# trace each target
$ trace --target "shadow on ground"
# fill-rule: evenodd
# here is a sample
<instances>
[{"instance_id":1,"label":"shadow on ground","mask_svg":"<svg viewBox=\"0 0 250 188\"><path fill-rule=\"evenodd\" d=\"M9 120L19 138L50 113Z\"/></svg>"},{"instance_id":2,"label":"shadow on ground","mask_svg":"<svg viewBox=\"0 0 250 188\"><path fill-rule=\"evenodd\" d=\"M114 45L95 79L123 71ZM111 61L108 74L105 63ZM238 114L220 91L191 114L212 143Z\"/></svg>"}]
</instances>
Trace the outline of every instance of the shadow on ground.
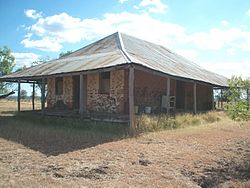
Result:
<instances>
[{"instance_id":1,"label":"shadow on ground","mask_svg":"<svg viewBox=\"0 0 250 188\"><path fill-rule=\"evenodd\" d=\"M128 137L128 124L117 124L98 122L83 121L79 119L62 118L50 117L44 117L38 114L24 114L20 113L13 116L6 116L0 113L0 137L4 139L19 143L29 148L40 152L48 156L53 155L57 155L77 150L93 147L97 145L102 144L109 142L120 140Z\"/></svg>"}]
</instances>

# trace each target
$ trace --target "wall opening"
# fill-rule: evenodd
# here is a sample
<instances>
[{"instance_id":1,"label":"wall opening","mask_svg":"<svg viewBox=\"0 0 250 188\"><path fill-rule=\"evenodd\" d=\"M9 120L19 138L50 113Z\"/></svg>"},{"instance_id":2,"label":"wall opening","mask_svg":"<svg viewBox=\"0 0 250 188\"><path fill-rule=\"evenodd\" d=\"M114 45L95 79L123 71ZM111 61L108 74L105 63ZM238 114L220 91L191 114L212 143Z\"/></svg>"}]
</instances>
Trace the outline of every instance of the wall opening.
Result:
<instances>
[{"instance_id":1,"label":"wall opening","mask_svg":"<svg viewBox=\"0 0 250 188\"><path fill-rule=\"evenodd\" d=\"M58 95L63 95L63 77L57 77L55 80L55 94Z\"/></svg>"},{"instance_id":2,"label":"wall opening","mask_svg":"<svg viewBox=\"0 0 250 188\"><path fill-rule=\"evenodd\" d=\"M109 94L110 92L110 72L104 72L100 73L99 88L99 93L102 94Z\"/></svg>"},{"instance_id":3,"label":"wall opening","mask_svg":"<svg viewBox=\"0 0 250 188\"><path fill-rule=\"evenodd\" d=\"M176 84L176 109L184 109L185 107L185 82L179 81L177 79Z\"/></svg>"}]
</instances>

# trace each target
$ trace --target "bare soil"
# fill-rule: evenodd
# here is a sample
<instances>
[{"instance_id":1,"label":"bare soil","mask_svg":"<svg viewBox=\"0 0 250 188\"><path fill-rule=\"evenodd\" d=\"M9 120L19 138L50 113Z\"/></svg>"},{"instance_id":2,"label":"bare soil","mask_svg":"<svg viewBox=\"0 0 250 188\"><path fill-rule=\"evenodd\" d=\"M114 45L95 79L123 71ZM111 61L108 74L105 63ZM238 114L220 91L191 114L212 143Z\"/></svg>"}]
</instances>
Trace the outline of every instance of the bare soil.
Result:
<instances>
[{"instance_id":1,"label":"bare soil","mask_svg":"<svg viewBox=\"0 0 250 188\"><path fill-rule=\"evenodd\" d=\"M250 122L238 123L226 118L219 122L203 126L144 134L136 138L132 138L122 139L118 141L105 141L96 145L83 147L69 152L62 152L56 155L47 155L41 151L36 147L31 149L28 144L22 144L22 138L18 139L7 139L7 136L0 136L0 187L224 187L250 187ZM4 128L8 124L10 120L0 121L1 132Z\"/></svg>"}]
</instances>

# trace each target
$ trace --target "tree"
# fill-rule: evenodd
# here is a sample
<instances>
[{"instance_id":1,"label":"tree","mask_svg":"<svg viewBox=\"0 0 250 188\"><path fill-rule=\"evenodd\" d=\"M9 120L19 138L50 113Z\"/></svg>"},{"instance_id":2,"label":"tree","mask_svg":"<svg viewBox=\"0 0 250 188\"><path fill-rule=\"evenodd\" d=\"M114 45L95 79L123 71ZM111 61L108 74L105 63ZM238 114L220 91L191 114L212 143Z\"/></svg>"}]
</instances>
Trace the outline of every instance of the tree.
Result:
<instances>
[{"instance_id":1,"label":"tree","mask_svg":"<svg viewBox=\"0 0 250 188\"><path fill-rule=\"evenodd\" d=\"M12 72L14 65L14 63L15 59L13 55L11 55L11 51L8 47L4 46L3 48L0 48L0 76L5 76L3 75L10 74ZM2 82L0 82L0 93L4 93L8 92L8 88L9 84Z\"/></svg>"},{"instance_id":2,"label":"tree","mask_svg":"<svg viewBox=\"0 0 250 188\"><path fill-rule=\"evenodd\" d=\"M31 63L31 66L35 66L40 64L45 63L49 61L50 61L50 57L48 56L44 57L40 57L38 60Z\"/></svg>"},{"instance_id":3,"label":"tree","mask_svg":"<svg viewBox=\"0 0 250 188\"><path fill-rule=\"evenodd\" d=\"M39 96L37 96L37 93L38 92L34 91L34 97L35 99ZM32 90L30 98L31 97L32 99L33 95L33 92Z\"/></svg>"},{"instance_id":4,"label":"tree","mask_svg":"<svg viewBox=\"0 0 250 188\"><path fill-rule=\"evenodd\" d=\"M250 120L249 102L248 93L248 92L250 88L250 82L249 80L245 80L240 77L233 76L229 81L229 90L228 92L229 104L227 107L227 111L230 117L234 120L240 121L241 120Z\"/></svg>"},{"instance_id":5,"label":"tree","mask_svg":"<svg viewBox=\"0 0 250 188\"><path fill-rule=\"evenodd\" d=\"M61 52L59 55L59 59L60 58L64 57L72 53L71 49L70 51L65 52Z\"/></svg>"},{"instance_id":6,"label":"tree","mask_svg":"<svg viewBox=\"0 0 250 188\"><path fill-rule=\"evenodd\" d=\"M20 98L22 99L26 99L27 97L27 91L23 89L20 91Z\"/></svg>"},{"instance_id":7,"label":"tree","mask_svg":"<svg viewBox=\"0 0 250 188\"><path fill-rule=\"evenodd\" d=\"M27 69L25 68L27 68L25 64L24 66L19 68L14 71L17 72Z\"/></svg>"},{"instance_id":8,"label":"tree","mask_svg":"<svg viewBox=\"0 0 250 188\"><path fill-rule=\"evenodd\" d=\"M45 63L49 61L50 61L50 57L48 56L44 57L39 58L39 60L37 61L32 62L31 65L32 66L41 65L39 64ZM42 84L36 84L36 88L41 90L42 88ZM34 87L32 85L31 83L31 87Z\"/></svg>"}]
</instances>

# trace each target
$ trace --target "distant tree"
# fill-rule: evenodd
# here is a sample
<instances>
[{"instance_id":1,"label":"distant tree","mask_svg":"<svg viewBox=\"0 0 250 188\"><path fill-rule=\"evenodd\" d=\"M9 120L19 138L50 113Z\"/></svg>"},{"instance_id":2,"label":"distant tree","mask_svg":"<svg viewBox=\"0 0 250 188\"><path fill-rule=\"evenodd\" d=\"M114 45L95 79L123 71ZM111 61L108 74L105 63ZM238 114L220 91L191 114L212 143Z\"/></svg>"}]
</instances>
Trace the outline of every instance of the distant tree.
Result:
<instances>
[{"instance_id":1,"label":"distant tree","mask_svg":"<svg viewBox=\"0 0 250 188\"><path fill-rule=\"evenodd\" d=\"M50 61L50 57L48 56L44 57L42 57L37 60L39 61L35 61L31 63L31 66L34 66L39 65L43 63L47 63L46 62ZM36 88L40 89L41 91L42 87L42 84L36 84ZM31 83L31 87L34 87L32 85Z\"/></svg>"},{"instance_id":2,"label":"distant tree","mask_svg":"<svg viewBox=\"0 0 250 188\"><path fill-rule=\"evenodd\" d=\"M45 63L49 61L50 61L50 57L48 56L44 57L42 57L38 59L38 60L31 63L31 66L35 66L40 64Z\"/></svg>"},{"instance_id":3,"label":"distant tree","mask_svg":"<svg viewBox=\"0 0 250 188\"><path fill-rule=\"evenodd\" d=\"M3 48L0 48L0 76L7 75L5 74L10 74L12 72L14 65L14 63L15 59L13 55L11 55L11 51L8 47L4 46ZM0 82L0 93L4 93L8 92L8 87L11 85L3 82Z\"/></svg>"},{"instance_id":4,"label":"distant tree","mask_svg":"<svg viewBox=\"0 0 250 188\"><path fill-rule=\"evenodd\" d=\"M35 99L39 96L37 96L37 93L38 92L34 91L34 95L35 93L34 97ZM33 90L31 93L31 97L30 95L31 99L33 95Z\"/></svg>"},{"instance_id":5,"label":"distant tree","mask_svg":"<svg viewBox=\"0 0 250 188\"><path fill-rule=\"evenodd\" d=\"M249 95L248 91L250 90L250 82L249 80L245 80L240 77L233 76L229 81L229 91L228 93L229 103L227 107L227 111L230 117L234 120L250 120L249 100L248 95Z\"/></svg>"},{"instance_id":6,"label":"distant tree","mask_svg":"<svg viewBox=\"0 0 250 188\"><path fill-rule=\"evenodd\" d=\"M72 53L71 49L70 51L65 52L61 52L59 55L59 58L61 58L68 55Z\"/></svg>"},{"instance_id":7,"label":"distant tree","mask_svg":"<svg viewBox=\"0 0 250 188\"><path fill-rule=\"evenodd\" d=\"M20 98L22 99L26 99L27 97L27 91L23 89L20 91Z\"/></svg>"},{"instance_id":8,"label":"distant tree","mask_svg":"<svg viewBox=\"0 0 250 188\"><path fill-rule=\"evenodd\" d=\"M19 68L14 71L17 72L27 69L25 68L27 68L25 64L24 66Z\"/></svg>"}]
</instances>

